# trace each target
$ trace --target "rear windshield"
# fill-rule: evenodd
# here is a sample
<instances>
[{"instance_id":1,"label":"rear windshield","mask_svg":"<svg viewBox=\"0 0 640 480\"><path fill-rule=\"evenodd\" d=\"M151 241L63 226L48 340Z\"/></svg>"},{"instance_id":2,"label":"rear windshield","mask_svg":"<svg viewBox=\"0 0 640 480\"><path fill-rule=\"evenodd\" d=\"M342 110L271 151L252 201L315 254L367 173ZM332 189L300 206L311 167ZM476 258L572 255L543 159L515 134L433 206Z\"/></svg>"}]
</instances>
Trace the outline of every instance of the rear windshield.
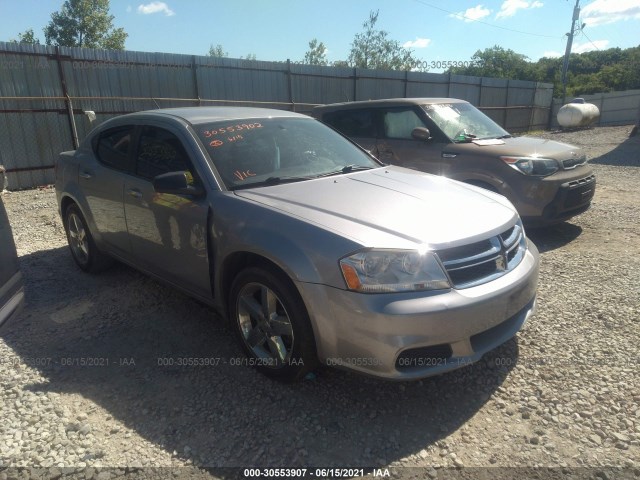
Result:
<instances>
[{"instance_id":1,"label":"rear windshield","mask_svg":"<svg viewBox=\"0 0 640 480\"><path fill-rule=\"evenodd\" d=\"M381 165L349 141L326 126L310 118L256 118L195 125L196 132L207 149L211 160L228 189L245 188L267 184L307 180L334 173L338 174L365 168L373 168Z\"/></svg>"}]
</instances>

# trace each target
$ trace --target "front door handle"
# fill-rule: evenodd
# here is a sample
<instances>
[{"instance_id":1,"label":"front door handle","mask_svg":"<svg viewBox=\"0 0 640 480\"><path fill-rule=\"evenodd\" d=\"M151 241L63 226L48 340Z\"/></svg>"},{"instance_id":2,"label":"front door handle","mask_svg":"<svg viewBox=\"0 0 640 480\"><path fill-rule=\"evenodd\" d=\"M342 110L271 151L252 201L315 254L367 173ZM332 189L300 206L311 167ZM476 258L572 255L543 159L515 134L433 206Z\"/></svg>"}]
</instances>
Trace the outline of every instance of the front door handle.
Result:
<instances>
[{"instance_id":1,"label":"front door handle","mask_svg":"<svg viewBox=\"0 0 640 480\"><path fill-rule=\"evenodd\" d=\"M92 178L93 174L87 171L82 171L79 175L81 178L88 179Z\"/></svg>"},{"instance_id":2,"label":"front door handle","mask_svg":"<svg viewBox=\"0 0 640 480\"><path fill-rule=\"evenodd\" d=\"M128 190L129 195L130 195L135 198L139 199L143 196L141 191L137 189L133 188Z\"/></svg>"}]
</instances>

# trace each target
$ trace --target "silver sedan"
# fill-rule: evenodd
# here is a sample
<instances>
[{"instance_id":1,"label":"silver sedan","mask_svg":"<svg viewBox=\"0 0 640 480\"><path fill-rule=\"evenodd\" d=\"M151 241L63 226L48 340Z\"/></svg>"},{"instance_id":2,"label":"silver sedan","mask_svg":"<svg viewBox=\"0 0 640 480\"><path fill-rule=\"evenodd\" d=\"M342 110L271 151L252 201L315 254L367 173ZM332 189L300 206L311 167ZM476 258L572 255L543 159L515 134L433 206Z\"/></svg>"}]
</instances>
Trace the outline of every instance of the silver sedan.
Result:
<instances>
[{"instance_id":1,"label":"silver sedan","mask_svg":"<svg viewBox=\"0 0 640 480\"><path fill-rule=\"evenodd\" d=\"M390 379L416 379L467 365L515 335L534 310L538 271L538 251L528 240L516 210L504 197L483 189L404 168L383 165L346 138L308 116L277 110L225 107L201 107L140 112L112 119L95 128L76 151L61 153L56 167L56 192L72 255L81 270L98 272L117 259L182 290L219 310L229 321L246 356L245 363L282 380L297 380L322 363Z\"/></svg>"}]
</instances>

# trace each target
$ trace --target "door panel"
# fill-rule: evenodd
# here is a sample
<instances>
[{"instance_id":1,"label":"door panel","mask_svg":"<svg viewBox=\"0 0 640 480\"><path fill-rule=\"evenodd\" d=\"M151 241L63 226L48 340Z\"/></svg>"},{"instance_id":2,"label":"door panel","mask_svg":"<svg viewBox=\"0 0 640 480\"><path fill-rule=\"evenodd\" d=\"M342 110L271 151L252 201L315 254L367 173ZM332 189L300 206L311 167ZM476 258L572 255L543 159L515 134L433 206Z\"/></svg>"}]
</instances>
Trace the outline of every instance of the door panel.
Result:
<instances>
[{"instance_id":1,"label":"door panel","mask_svg":"<svg viewBox=\"0 0 640 480\"><path fill-rule=\"evenodd\" d=\"M91 216L94 222L97 236L116 253L126 257L130 252L130 248L123 208L123 199L124 179L133 169L133 160L131 154L134 126L113 128L104 132L98 138L94 154L83 155L79 160L79 181L80 189L84 194L90 209Z\"/></svg>"},{"instance_id":2,"label":"door panel","mask_svg":"<svg viewBox=\"0 0 640 480\"><path fill-rule=\"evenodd\" d=\"M186 195L173 195L154 192L152 177L172 171L185 171L196 182L191 165L185 150L178 138L167 130L148 126L142 128L136 158L136 175L127 177L124 186L124 209L132 252L136 260L143 268L199 295L207 297L211 296L207 250L207 226L208 204L206 198L196 199Z\"/></svg>"},{"instance_id":3,"label":"door panel","mask_svg":"<svg viewBox=\"0 0 640 480\"><path fill-rule=\"evenodd\" d=\"M426 142L418 140L386 139L380 139L377 146L378 154L378 158L384 162L438 175L442 173L442 162L441 153L444 145L430 141Z\"/></svg>"}]
</instances>

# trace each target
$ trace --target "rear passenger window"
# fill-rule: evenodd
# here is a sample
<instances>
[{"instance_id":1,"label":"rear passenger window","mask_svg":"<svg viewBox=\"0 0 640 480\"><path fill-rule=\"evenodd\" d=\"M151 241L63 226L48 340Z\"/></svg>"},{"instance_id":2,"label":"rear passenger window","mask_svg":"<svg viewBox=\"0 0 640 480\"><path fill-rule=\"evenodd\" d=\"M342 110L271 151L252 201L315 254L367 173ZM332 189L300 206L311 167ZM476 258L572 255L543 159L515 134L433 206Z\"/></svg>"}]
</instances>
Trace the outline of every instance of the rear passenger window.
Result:
<instances>
[{"instance_id":1,"label":"rear passenger window","mask_svg":"<svg viewBox=\"0 0 640 480\"><path fill-rule=\"evenodd\" d=\"M348 110L346 111L334 112L326 114L323 118L323 121L348 137L353 137L376 138L374 119L374 110Z\"/></svg>"},{"instance_id":2,"label":"rear passenger window","mask_svg":"<svg viewBox=\"0 0 640 480\"><path fill-rule=\"evenodd\" d=\"M140 136L136 167L136 174L148 179L153 179L155 176L170 172L180 171L193 173L187 154L180 140L172 133L166 130L155 127L147 126L142 129Z\"/></svg>"},{"instance_id":3,"label":"rear passenger window","mask_svg":"<svg viewBox=\"0 0 640 480\"><path fill-rule=\"evenodd\" d=\"M385 137L392 139L411 139L413 138L411 134L414 128L419 127L424 127L424 124L414 110L410 109L404 110L395 110L384 112L384 123Z\"/></svg>"},{"instance_id":4,"label":"rear passenger window","mask_svg":"<svg viewBox=\"0 0 640 480\"><path fill-rule=\"evenodd\" d=\"M100 134L96 145L95 152L100 162L110 167L124 171L132 171L132 164L130 154L134 128L131 126L126 126L107 130Z\"/></svg>"}]
</instances>

